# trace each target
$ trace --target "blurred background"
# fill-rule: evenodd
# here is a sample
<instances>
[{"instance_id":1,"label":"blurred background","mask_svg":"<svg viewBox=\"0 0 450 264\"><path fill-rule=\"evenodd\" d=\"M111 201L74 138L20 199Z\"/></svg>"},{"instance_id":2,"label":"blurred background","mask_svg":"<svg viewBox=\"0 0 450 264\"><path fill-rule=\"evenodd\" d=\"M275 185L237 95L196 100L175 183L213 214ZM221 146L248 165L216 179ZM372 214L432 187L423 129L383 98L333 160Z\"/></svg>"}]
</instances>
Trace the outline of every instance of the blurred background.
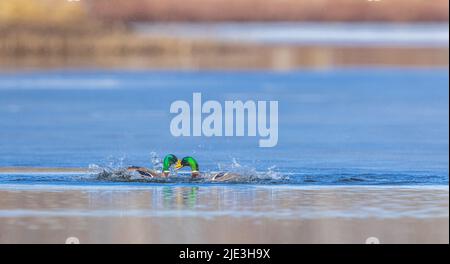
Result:
<instances>
[{"instance_id":1,"label":"blurred background","mask_svg":"<svg viewBox=\"0 0 450 264\"><path fill-rule=\"evenodd\" d=\"M448 243L449 115L449 13L449 0L71 0L0 0L0 201L0 243L62 243L74 235L83 243L362 243L369 237L377 237L384 243ZM202 100L279 101L279 142L275 148L259 148L256 137L173 137L169 129L171 119L170 106L176 99L191 102L193 92L202 92ZM141 178L120 177L124 167L132 165L160 168L160 157L172 152L179 157L194 156L199 162L201 171L232 171L244 175L237 183L213 186L184 177L142 184ZM86 172L88 168L96 172L102 170L106 176ZM311 184L325 189L307 189Z\"/></svg>"},{"instance_id":2,"label":"blurred background","mask_svg":"<svg viewBox=\"0 0 450 264\"><path fill-rule=\"evenodd\" d=\"M127 0L1 0L0 5L0 68L6 70L40 68L82 67L97 68L227 69L263 69L286 70L298 68L325 68L364 65L383 65L428 67L448 65L448 14L449 2L445 0L218 0Z\"/></svg>"}]
</instances>

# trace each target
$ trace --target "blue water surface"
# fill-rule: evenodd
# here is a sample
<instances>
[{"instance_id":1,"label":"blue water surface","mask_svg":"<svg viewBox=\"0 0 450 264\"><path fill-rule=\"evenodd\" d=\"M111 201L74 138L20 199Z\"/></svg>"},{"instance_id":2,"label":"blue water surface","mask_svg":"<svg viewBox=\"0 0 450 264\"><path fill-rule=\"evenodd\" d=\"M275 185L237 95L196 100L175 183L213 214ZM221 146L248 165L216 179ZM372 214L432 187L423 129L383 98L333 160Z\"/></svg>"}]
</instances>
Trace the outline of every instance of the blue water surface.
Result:
<instances>
[{"instance_id":1,"label":"blue water surface","mask_svg":"<svg viewBox=\"0 0 450 264\"><path fill-rule=\"evenodd\" d=\"M264 71L161 71L93 70L36 71L0 74L0 167L24 166L29 167L87 167L92 164L118 168L130 165L152 166L151 156L172 153L180 157L188 155L196 157L202 171L226 170L230 168L276 175L273 180L266 180L262 183L306 184L423 185L448 184L449 132L449 119L448 69L363 68L334 70L278 72ZM226 100L277 100L279 104L279 137L277 147L260 149L257 137L173 137L168 127L174 115L169 112L171 103L177 100L192 101L193 92L202 92L203 101L216 100L222 103ZM43 183L62 184L93 183L85 178L64 174L58 176L1 174L0 183Z\"/></svg>"}]
</instances>

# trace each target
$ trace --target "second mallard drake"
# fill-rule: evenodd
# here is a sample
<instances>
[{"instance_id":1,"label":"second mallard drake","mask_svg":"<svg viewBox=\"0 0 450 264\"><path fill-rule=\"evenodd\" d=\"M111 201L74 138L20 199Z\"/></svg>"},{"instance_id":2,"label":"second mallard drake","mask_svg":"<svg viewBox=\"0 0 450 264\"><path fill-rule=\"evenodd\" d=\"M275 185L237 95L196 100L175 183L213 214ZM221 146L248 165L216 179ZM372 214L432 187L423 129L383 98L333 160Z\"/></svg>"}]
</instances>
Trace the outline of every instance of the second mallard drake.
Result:
<instances>
[{"instance_id":1,"label":"second mallard drake","mask_svg":"<svg viewBox=\"0 0 450 264\"><path fill-rule=\"evenodd\" d=\"M180 160L173 154L169 154L164 157L163 163L163 167L161 172L143 167L135 166L131 166L126 169L129 171L137 171L140 175L153 178L164 177L168 177L170 173L170 169L172 165L175 165L175 169L178 170L184 167L189 167L191 170L191 177L195 178L203 176L203 177L208 178L212 181L221 181L219 182L228 181L234 180L241 175L234 173L229 172L209 173L200 173L199 168L198 162L192 157L188 156Z\"/></svg>"},{"instance_id":2,"label":"second mallard drake","mask_svg":"<svg viewBox=\"0 0 450 264\"><path fill-rule=\"evenodd\" d=\"M199 176L199 167L198 162L192 157L189 156L185 157L181 160L177 160L176 164L175 165L175 169L178 170L184 167L190 167L191 171L191 174L192 178L195 178Z\"/></svg>"},{"instance_id":3,"label":"second mallard drake","mask_svg":"<svg viewBox=\"0 0 450 264\"><path fill-rule=\"evenodd\" d=\"M193 157L189 156L185 157L181 160L177 160L176 164L175 165L175 169L178 170L184 167L189 167L191 170L191 177L194 178L201 176L198 163ZM228 172L221 172L217 173L214 173L207 176L210 176L212 181L228 181L233 180L240 176L239 174Z\"/></svg>"}]
</instances>

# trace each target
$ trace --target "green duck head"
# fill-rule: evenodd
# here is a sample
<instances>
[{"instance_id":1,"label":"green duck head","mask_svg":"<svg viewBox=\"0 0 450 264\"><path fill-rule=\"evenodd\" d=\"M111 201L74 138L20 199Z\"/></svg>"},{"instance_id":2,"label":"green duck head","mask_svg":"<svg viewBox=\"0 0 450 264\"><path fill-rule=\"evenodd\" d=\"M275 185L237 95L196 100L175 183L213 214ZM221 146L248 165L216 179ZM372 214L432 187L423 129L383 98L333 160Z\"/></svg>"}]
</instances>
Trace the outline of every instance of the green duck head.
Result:
<instances>
[{"instance_id":1,"label":"green duck head","mask_svg":"<svg viewBox=\"0 0 450 264\"><path fill-rule=\"evenodd\" d=\"M184 167L190 167L192 172L195 173L199 171L199 166L197 162L193 157L187 156L188 157L184 157L182 160L178 160L175 165L175 169L180 169Z\"/></svg>"},{"instance_id":2,"label":"green duck head","mask_svg":"<svg viewBox=\"0 0 450 264\"><path fill-rule=\"evenodd\" d=\"M166 155L163 161L163 172L167 173L170 172L170 167L175 164L177 163L178 159L175 155L171 154L167 154L169 155Z\"/></svg>"}]
</instances>

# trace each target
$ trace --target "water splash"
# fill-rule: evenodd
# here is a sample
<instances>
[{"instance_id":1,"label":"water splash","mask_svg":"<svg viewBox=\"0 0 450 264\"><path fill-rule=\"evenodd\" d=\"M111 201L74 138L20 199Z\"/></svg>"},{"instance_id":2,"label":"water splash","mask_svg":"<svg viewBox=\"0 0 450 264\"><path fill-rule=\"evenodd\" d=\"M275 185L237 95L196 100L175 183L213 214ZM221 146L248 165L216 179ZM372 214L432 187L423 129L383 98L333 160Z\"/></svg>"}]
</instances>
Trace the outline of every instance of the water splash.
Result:
<instances>
[{"instance_id":1,"label":"water splash","mask_svg":"<svg viewBox=\"0 0 450 264\"><path fill-rule=\"evenodd\" d=\"M175 171L172 167L169 178L154 178L143 176L136 172L126 170L129 164L125 164L123 157L118 159L109 159L106 165L91 164L89 167L90 176L85 176L80 180L92 180L104 182L138 182L188 184L191 183L207 183L216 184L225 183L248 184L277 184L322 185L391 185L440 184L444 182L448 183L448 172L441 175L431 174L427 172L374 172L358 169L349 169L335 168L325 169L309 168L295 169L290 171L285 168L281 169L275 166L270 166L263 170L258 170L252 166L242 164L238 160L233 157L229 163L218 163L216 169L206 169L201 172L201 176L197 178L191 178L190 171ZM150 152L150 158L151 164L150 169L160 172L162 167L162 159L154 152ZM226 174L231 177L215 177L219 174Z\"/></svg>"},{"instance_id":2,"label":"water splash","mask_svg":"<svg viewBox=\"0 0 450 264\"><path fill-rule=\"evenodd\" d=\"M202 172L200 176L192 179L189 171L183 172L175 171L172 167L169 177L163 178L154 178L140 175L138 172L126 170L128 166L124 166L124 158L109 160L106 166L94 164L89 165L89 170L94 179L99 181L126 182L146 182L169 183L216 183L220 182L231 183L252 183L265 184L282 183L287 181L289 177L282 174L277 171L275 166L270 167L265 171L258 171L253 167L242 165L235 159L232 159L231 163L225 164L221 163L217 164L218 170L207 170ZM150 152L150 159L152 165L150 169L160 172L162 168L162 159L154 152ZM217 174L225 174L229 177L223 177L218 180Z\"/></svg>"},{"instance_id":3,"label":"water splash","mask_svg":"<svg viewBox=\"0 0 450 264\"><path fill-rule=\"evenodd\" d=\"M150 155L150 160L152 165L152 169L156 170L161 171L163 167L163 161L161 157L155 152L151 152Z\"/></svg>"},{"instance_id":4,"label":"water splash","mask_svg":"<svg viewBox=\"0 0 450 264\"><path fill-rule=\"evenodd\" d=\"M276 166L267 167L266 171L259 171L254 167L240 164L237 159L233 158L231 164L226 164L218 163L218 172L212 171L207 171L205 174L205 178L210 181L219 173L226 173L234 175L225 182L232 183L268 183L266 184L275 183L284 183L289 180L289 177L277 171Z\"/></svg>"}]
</instances>

